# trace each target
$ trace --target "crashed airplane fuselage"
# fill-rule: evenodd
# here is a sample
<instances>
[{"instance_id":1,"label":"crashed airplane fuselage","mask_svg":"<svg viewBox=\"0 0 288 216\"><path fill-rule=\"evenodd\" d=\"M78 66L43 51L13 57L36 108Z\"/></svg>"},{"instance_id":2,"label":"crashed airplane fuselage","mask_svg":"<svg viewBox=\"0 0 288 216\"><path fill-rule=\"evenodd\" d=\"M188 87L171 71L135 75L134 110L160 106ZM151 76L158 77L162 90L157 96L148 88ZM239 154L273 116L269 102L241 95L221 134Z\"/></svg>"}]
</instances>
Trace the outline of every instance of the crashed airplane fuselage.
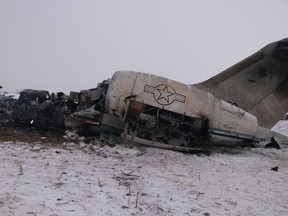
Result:
<instances>
[{"instance_id":1,"label":"crashed airplane fuselage","mask_svg":"<svg viewBox=\"0 0 288 216\"><path fill-rule=\"evenodd\" d=\"M147 73L128 71L117 71L113 77L100 86L96 102L88 109L70 115L65 121L66 127L95 133L105 132L119 134L124 138L144 145L175 149L179 148L190 149L213 144L246 145L285 147L288 143L288 138L271 130L263 125L259 125L259 118L266 113L251 114L248 110L258 109L268 97L286 94L278 104L282 108L282 112L287 112L287 86L283 90L283 86L287 81L287 63L281 63L287 60L287 39L269 45L256 53L262 58L255 58L255 54L237 65L236 69L225 73L224 79L222 73L203 83L192 85L188 85ZM233 84L237 84L237 80L242 83L233 87L235 98L231 101L233 92L229 92L230 98L221 97L219 87L226 89ZM242 109L246 105L241 94L241 88L250 88L248 101L249 109ZM263 93L255 92L257 98L251 102L251 86L256 86L258 91ZM266 65L270 66L267 70L262 68ZM218 92L219 96L214 96L213 92ZM278 47L282 48L278 53ZM238 100L237 94L241 95ZM269 82L269 89L266 88ZM270 123L266 118L266 122Z\"/></svg>"}]
</instances>

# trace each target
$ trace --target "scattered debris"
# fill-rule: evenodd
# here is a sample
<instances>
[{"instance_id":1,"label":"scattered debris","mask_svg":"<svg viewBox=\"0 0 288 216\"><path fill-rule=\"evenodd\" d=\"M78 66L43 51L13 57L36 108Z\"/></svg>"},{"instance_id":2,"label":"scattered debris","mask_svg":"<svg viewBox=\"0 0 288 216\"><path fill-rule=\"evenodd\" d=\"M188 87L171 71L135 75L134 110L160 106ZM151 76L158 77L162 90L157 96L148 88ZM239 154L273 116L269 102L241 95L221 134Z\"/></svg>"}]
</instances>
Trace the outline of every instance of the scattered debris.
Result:
<instances>
[{"instance_id":1,"label":"scattered debris","mask_svg":"<svg viewBox=\"0 0 288 216\"><path fill-rule=\"evenodd\" d=\"M107 82L103 81L96 89L84 90L79 93L71 91L69 96L64 94L63 92L51 93L45 90L38 90L26 89L20 92L19 93L19 99L14 98L13 95L0 94L0 126L5 127L13 127L28 128L50 130L65 132L65 119L74 112L76 116L83 116L90 120L100 116L99 111L93 109L93 105L103 100L105 90L105 86L107 86ZM87 135L84 129L78 132ZM97 107L100 109L99 104Z\"/></svg>"}]
</instances>

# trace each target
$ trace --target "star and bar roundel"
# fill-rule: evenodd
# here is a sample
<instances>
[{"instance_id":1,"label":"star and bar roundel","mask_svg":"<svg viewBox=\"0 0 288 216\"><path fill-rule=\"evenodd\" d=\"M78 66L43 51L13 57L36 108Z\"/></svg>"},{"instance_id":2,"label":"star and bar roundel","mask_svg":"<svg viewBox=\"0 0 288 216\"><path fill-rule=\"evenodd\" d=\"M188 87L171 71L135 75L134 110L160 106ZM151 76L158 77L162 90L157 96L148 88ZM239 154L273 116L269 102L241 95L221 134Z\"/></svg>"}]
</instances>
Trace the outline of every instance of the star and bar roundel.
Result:
<instances>
[{"instance_id":1,"label":"star and bar roundel","mask_svg":"<svg viewBox=\"0 0 288 216\"><path fill-rule=\"evenodd\" d=\"M144 90L144 92L151 93L154 97L155 101L160 104L166 106L164 105L169 105L176 101L183 103L185 103L186 97L187 96L177 93L171 86L164 84L160 84L156 86L145 85Z\"/></svg>"}]
</instances>

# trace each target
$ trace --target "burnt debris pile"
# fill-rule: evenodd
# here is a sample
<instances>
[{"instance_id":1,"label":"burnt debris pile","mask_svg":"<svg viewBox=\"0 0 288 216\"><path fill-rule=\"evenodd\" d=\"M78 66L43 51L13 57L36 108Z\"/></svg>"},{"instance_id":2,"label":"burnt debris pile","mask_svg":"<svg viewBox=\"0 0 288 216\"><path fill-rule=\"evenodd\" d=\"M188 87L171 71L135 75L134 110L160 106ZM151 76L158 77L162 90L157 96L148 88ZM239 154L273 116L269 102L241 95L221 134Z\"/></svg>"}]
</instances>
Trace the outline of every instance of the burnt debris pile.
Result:
<instances>
[{"instance_id":1,"label":"burnt debris pile","mask_svg":"<svg viewBox=\"0 0 288 216\"><path fill-rule=\"evenodd\" d=\"M95 88L78 92L70 92L70 95L67 95L62 92L52 93L51 94L47 91L43 90L38 90L26 89L20 92L17 100L14 95L10 95L4 92L0 93L0 127L10 127L31 128L45 130L65 131L66 127L65 124L65 120L69 115L83 112L85 110L95 106L95 104L101 104L101 100L104 100L105 94L107 89L106 85L108 81L104 81ZM97 112L95 109L93 113Z\"/></svg>"}]
</instances>

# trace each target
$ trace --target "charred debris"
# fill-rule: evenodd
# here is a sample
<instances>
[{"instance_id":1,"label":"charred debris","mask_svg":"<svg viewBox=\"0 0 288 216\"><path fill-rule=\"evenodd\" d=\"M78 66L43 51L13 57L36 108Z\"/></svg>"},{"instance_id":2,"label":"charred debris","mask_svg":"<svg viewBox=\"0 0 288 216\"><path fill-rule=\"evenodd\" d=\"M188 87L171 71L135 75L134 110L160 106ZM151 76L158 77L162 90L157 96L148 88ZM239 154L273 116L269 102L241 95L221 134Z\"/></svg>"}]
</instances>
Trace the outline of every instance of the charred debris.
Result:
<instances>
[{"instance_id":1,"label":"charred debris","mask_svg":"<svg viewBox=\"0 0 288 216\"><path fill-rule=\"evenodd\" d=\"M80 117L96 121L100 116L100 110L104 105L105 94L107 93L108 82L106 79L95 88L87 90L82 90L79 92L70 92L70 95L67 95L62 92L52 93L51 94L45 90L38 90L26 89L20 92L18 98L14 98L16 95L10 95L3 91L0 91L0 127L8 127L12 128L14 127L27 129L52 131L64 134L67 129L73 129L65 126L65 121L72 113L76 116L82 115ZM77 128L76 132L80 135L91 136L100 135L86 131L85 128Z\"/></svg>"},{"instance_id":2,"label":"charred debris","mask_svg":"<svg viewBox=\"0 0 288 216\"><path fill-rule=\"evenodd\" d=\"M80 137L84 137L86 142L87 141L96 139L103 143L113 146L122 140L121 135L125 128L125 123L121 119L105 114L105 99L109 84L109 79L98 84L96 88L85 90L78 92L70 92L70 95L67 95L62 92L50 93L45 90L38 90L26 89L20 92L18 99L14 98L15 95L9 95L0 92L0 128L19 128L30 131L38 131L56 134L63 138L65 132L70 131L76 132ZM167 145L163 146L154 146L155 147L174 150L189 153L203 153L208 154L207 151L192 148L190 149Z\"/></svg>"}]
</instances>

